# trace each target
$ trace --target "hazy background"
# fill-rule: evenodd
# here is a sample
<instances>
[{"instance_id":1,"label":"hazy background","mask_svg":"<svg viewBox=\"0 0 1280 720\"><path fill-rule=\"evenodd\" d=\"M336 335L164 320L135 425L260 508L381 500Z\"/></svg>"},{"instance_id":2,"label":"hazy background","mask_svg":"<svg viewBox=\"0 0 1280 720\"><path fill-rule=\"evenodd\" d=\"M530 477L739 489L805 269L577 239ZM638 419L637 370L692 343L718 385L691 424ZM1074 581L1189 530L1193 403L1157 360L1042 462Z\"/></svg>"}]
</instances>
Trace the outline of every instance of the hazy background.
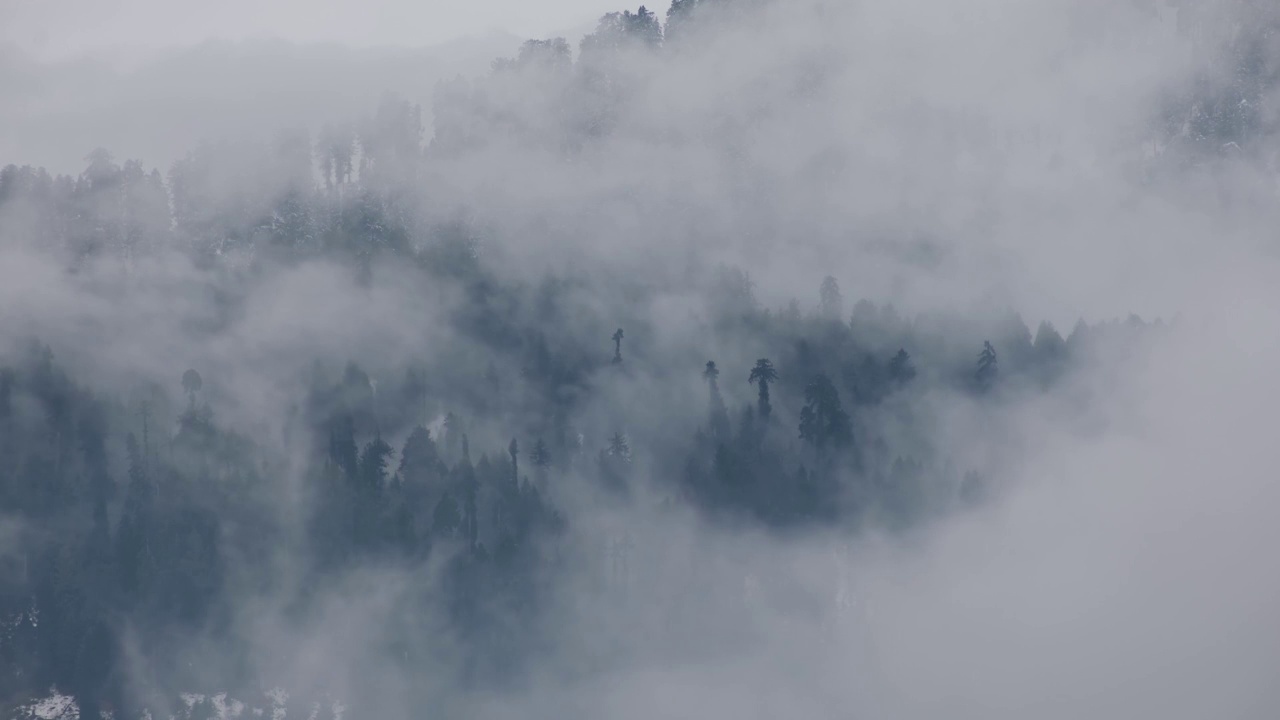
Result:
<instances>
[{"instance_id":1,"label":"hazy background","mask_svg":"<svg viewBox=\"0 0 1280 720\"><path fill-rule=\"evenodd\" d=\"M211 39L234 40L276 38L295 43L336 43L357 47L390 46L426 47L470 36L501 33L527 37L541 37L589 31L598 17L617 8L602 0L557 0L543 3L491 0L464 3L399 0L372 0L358 3L347 0L270 0L263 2L232 0L214 5L190 0L167 2L160 0L9 0L0 11L0 40L43 58L76 56L109 49L135 54L163 47L191 45Z\"/></svg>"},{"instance_id":2,"label":"hazy background","mask_svg":"<svg viewBox=\"0 0 1280 720\"><path fill-rule=\"evenodd\" d=\"M415 102L426 103L437 80L485 72L493 58L511 55L525 38L563 35L577 42L612 5L600 0L562 0L550 4L494 0L459 3L382 0L356 3L342 0L215 3L153 0L8 0L0 6L0 154L7 163L42 165L56 172L78 172L88 151L101 145L122 156L166 167L202 139L301 126L315 131L324 123L346 120L354 109L372 107L382 92L393 89Z\"/></svg>"}]
</instances>

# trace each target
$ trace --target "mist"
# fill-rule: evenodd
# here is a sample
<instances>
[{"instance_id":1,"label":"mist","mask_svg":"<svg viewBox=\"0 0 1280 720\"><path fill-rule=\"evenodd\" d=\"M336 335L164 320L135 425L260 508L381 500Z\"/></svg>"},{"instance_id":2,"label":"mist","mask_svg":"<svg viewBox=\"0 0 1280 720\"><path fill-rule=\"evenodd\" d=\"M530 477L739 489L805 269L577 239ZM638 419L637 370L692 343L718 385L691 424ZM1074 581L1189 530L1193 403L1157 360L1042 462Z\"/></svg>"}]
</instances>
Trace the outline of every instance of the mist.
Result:
<instances>
[{"instance_id":1,"label":"mist","mask_svg":"<svg viewBox=\"0 0 1280 720\"><path fill-rule=\"evenodd\" d=\"M230 8L208 25L140 25L107 50L32 7L9 14L47 39L5 56L1 88L0 258L0 704L8 717L481 717L1258 718L1280 704L1280 582L1266 555L1279 538L1269 414L1280 404L1276 227L1278 14L1264 3L1036 2L680 0L671 8L614 9L593 4L462 8L429 31L374 20L339 2L324 22L277 8ZM146 3L124 4L99 20L124 26Z\"/></svg>"}]
</instances>

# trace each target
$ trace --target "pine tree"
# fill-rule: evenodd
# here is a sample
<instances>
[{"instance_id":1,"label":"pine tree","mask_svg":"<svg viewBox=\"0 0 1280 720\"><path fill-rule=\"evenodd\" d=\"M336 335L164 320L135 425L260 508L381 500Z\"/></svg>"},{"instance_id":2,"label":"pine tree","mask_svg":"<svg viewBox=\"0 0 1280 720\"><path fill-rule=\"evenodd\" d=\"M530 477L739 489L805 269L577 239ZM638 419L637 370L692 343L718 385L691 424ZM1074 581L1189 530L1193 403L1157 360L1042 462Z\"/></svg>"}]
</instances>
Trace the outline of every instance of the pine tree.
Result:
<instances>
[{"instance_id":1,"label":"pine tree","mask_svg":"<svg viewBox=\"0 0 1280 720\"><path fill-rule=\"evenodd\" d=\"M900 349L889 362L888 371L889 378L895 385L900 386L907 384L915 377L916 371L911 362L910 356L904 349Z\"/></svg>"},{"instance_id":2,"label":"pine tree","mask_svg":"<svg viewBox=\"0 0 1280 720\"><path fill-rule=\"evenodd\" d=\"M975 380L979 389L984 390L989 389L994 383L998 372L996 352L989 341L984 341L984 347L978 358L978 366L975 375Z\"/></svg>"},{"instance_id":3,"label":"pine tree","mask_svg":"<svg viewBox=\"0 0 1280 720\"><path fill-rule=\"evenodd\" d=\"M758 410L761 417L767 419L772 409L770 400L769 387L770 383L777 381L779 377L770 360L766 358L756 360L756 365L751 371L749 377L749 383L756 383L758 387Z\"/></svg>"}]
</instances>

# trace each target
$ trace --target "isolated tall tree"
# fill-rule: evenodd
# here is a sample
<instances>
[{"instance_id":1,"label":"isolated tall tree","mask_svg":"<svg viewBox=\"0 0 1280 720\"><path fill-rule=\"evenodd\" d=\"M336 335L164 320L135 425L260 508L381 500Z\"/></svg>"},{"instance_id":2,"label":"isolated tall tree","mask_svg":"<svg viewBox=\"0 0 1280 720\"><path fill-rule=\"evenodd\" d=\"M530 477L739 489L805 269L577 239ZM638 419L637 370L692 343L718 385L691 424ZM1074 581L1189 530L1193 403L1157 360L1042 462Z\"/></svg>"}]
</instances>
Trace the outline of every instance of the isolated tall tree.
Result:
<instances>
[{"instance_id":1,"label":"isolated tall tree","mask_svg":"<svg viewBox=\"0 0 1280 720\"><path fill-rule=\"evenodd\" d=\"M758 408L761 418L767 418L771 412L769 384L778 381L778 374L768 358L757 359L755 366L749 374L749 383L757 383L758 391Z\"/></svg>"},{"instance_id":2,"label":"isolated tall tree","mask_svg":"<svg viewBox=\"0 0 1280 720\"><path fill-rule=\"evenodd\" d=\"M978 358L978 365L975 378L977 384L980 389L987 389L994 383L998 370L996 352L989 341L984 341L984 346Z\"/></svg>"},{"instance_id":3,"label":"isolated tall tree","mask_svg":"<svg viewBox=\"0 0 1280 720\"><path fill-rule=\"evenodd\" d=\"M611 338L615 343L615 354L612 363L622 363L621 348L621 342L624 337L623 329L618 328Z\"/></svg>"}]
</instances>

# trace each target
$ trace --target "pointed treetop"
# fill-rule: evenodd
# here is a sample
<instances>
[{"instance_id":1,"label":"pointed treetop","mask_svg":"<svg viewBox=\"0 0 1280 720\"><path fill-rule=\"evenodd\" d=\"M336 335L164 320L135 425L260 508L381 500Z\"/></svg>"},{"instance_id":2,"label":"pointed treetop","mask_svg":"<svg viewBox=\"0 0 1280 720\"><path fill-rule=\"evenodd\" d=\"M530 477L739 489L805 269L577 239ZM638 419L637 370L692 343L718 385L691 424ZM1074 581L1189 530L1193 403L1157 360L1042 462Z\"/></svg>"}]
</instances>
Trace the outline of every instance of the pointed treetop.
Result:
<instances>
[{"instance_id":1,"label":"pointed treetop","mask_svg":"<svg viewBox=\"0 0 1280 720\"><path fill-rule=\"evenodd\" d=\"M621 342L624 336L623 330L619 327L611 338L615 343L615 355L612 362L616 363L622 363L621 350Z\"/></svg>"},{"instance_id":2,"label":"pointed treetop","mask_svg":"<svg viewBox=\"0 0 1280 720\"><path fill-rule=\"evenodd\" d=\"M609 441L608 455L619 458L623 460L630 460L630 450L628 441L624 433L616 431Z\"/></svg>"},{"instance_id":3,"label":"pointed treetop","mask_svg":"<svg viewBox=\"0 0 1280 720\"><path fill-rule=\"evenodd\" d=\"M545 467L550 464L550 453L545 443L539 438L535 443L530 457L533 464L537 467Z\"/></svg>"},{"instance_id":4,"label":"pointed treetop","mask_svg":"<svg viewBox=\"0 0 1280 720\"><path fill-rule=\"evenodd\" d=\"M719 376L719 372L714 361L709 360L706 364L705 369L703 373L703 377L709 380L713 381Z\"/></svg>"},{"instance_id":5,"label":"pointed treetop","mask_svg":"<svg viewBox=\"0 0 1280 720\"><path fill-rule=\"evenodd\" d=\"M778 378L778 374L771 361L765 357L757 360L755 366L751 371L749 377L749 383L754 383L758 381L762 383L775 382Z\"/></svg>"},{"instance_id":6,"label":"pointed treetop","mask_svg":"<svg viewBox=\"0 0 1280 720\"><path fill-rule=\"evenodd\" d=\"M993 347L989 341L984 341L984 347L978 358L978 368L976 372L976 378L981 387L988 387L993 381L997 372L997 356Z\"/></svg>"}]
</instances>

